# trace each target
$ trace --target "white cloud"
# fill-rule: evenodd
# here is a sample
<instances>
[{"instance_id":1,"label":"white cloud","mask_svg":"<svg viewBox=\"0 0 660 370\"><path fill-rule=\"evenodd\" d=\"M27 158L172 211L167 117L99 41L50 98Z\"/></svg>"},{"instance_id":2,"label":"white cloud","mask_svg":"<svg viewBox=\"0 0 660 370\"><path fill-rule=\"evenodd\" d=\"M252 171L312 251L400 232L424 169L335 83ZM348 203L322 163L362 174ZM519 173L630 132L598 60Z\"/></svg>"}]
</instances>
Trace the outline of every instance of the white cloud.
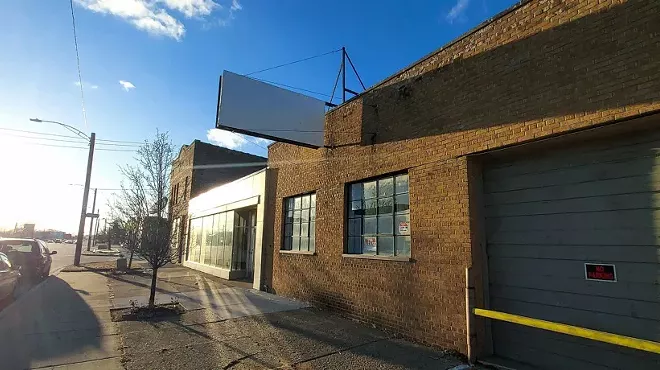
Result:
<instances>
[{"instance_id":1,"label":"white cloud","mask_svg":"<svg viewBox=\"0 0 660 370\"><path fill-rule=\"evenodd\" d=\"M86 81L83 81L83 87L87 89L97 89L100 87L97 85L93 84ZM74 85L79 87L81 86L80 81L76 81L75 80Z\"/></svg>"},{"instance_id":2,"label":"white cloud","mask_svg":"<svg viewBox=\"0 0 660 370\"><path fill-rule=\"evenodd\" d=\"M463 15L469 4L469 0L458 0L456 4L452 7L446 16L446 20L450 23L452 23L457 19Z\"/></svg>"},{"instance_id":3,"label":"white cloud","mask_svg":"<svg viewBox=\"0 0 660 370\"><path fill-rule=\"evenodd\" d=\"M231 149L235 149L247 143L247 141L243 135L238 134L228 131L217 129L211 129L207 131L207 139L212 143L224 147Z\"/></svg>"},{"instance_id":4,"label":"white cloud","mask_svg":"<svg viewBox=\"0 0 660 370\"><path fill-rule=\"evenodd\" d=\"M122 85L123 89L128 92L129 90L134 89L135 89L135 85L132 83L128 81L121 80L120 79L119 84Z\"/></svg>"},{"instance_id":5,"label":"white cloud","mask_svg":"<svg viewBox=\"0 0 660 370\"><path fill-rule=\"evenodd\" d=\"M257 144L264 146L270 145L274 141L267 139L255 137L254 140Z\"/></svg>"},{"instance_id":6,"label":"white cloud","mask_svg":"<svg viewBox=\"0 0 660 370\"><path fill-rule=\"evenodd\" d=\"M194 17L202 17L210 15L216 8L223 8L220 5L212 0L162 0L168 8L179 11L189 18Z\"/></svg>"},{"instance_id":7,"label":"white cloud","mask_svg":"<svg viewBox=\"0 0 660 370\"><path fill-rule=\"evenodd\" d=\"M76 3L85 8L94 12L113 15L123 19L131 23L139 29L154 35L158 35L170 37L180 41L186 32L183 24L171 15L164 9L158 7L158 3L150 0L75 0Z\"/></svg>"},{"instance_id":8,"label":"white cloud","mask_svg":"<svg viewBox=\"0 0 660 370\"><path fill-rule=\"evenodd\" d=\"M242 5L236 0L232 0L232 4L230 9L231 11L235 11L242 10Z\"/></svg>"}]
</instances>

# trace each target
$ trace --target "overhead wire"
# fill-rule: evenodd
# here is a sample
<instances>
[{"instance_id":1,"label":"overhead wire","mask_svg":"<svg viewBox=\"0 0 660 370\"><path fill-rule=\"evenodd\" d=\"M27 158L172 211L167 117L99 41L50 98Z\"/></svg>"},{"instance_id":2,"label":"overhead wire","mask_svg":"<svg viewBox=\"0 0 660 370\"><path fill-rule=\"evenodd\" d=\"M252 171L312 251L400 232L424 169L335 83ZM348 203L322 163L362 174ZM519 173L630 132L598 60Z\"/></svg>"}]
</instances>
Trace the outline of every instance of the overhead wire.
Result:
<instances>
[{"instance_id":1,"label":"overhead wire","mask_svg":"<svg viewBox=\"0 0 660 370\"><path fill-rule=\"evenodd\" d=\"M259 73L287 66L317 58L324 56L341 51L343 49L339 48L341 49L334 50L320 54L300 59L290 62L279 65L248 73L243 76L248 76Z\"/></svg>"},{"instance_id":2,"label":"overhead wire","mask_svg":"<svg viewBox=\"0 0 660 370\"><path fill-rule=\"evenodd\" d=\"M49 133L40 132L24 130L7 128L0 127L0 130L5 131L9 131L34 134L40 135L44 135L56 137L71 138L79 139L79 137L78 136L64 135Z\"/></svg>"},{"instance_id":3,"label":"overhead wire","mask_svg":"<svg viewBox=\"0 0 660 370\"><path fill-rule=\"evenodd\" d=\"M10 134L6 134L3 136L13 137L24 138L29 139L42 140L58 142L74 143L81 144L87 144L87 142L79 140L72 140L60 139L45 137L39 137L23 135Z\"/></svg>"},{"instance_id":4,"label":"overhead wire","mask_svg":"<svg viewBox=\"0 0 660 370\"><path fill-rule=\"evenodd\" d=\"M332 96L328 94L303 88L298 87L285 84L277 82L267 80L251 77L251 78L255 80L280 86L285 87L292 89L303 91L314 94L324 96L330 98L332 98ZM339 99L339 96L335 98Z\"/></svg>"},{"instance_id":5,"label":"overhead wire","mask_svg":"<svg viewBox=\"0 0 660 370\"><path fill-rule=\"evenodd\" d=\"M86 129L88 128L85 104L83 83L80 65L80 60L78 43L77 38L76 26L73 0L70 0L70 4L72 23L73 34L76 56L76 61L80 91L81 95L81 104L83 117L83 121Z\"/></svg>"},{"instance_id":6,"label":"overhead wire","mask_svg":"<svg viewBox=\"0 0 660 370\"><path fill-rule=\"evenodd\" d=\"M133 141L119 140L100 139L97 139L97 142L102 142L121 143L129 143L142 145L144 142Z\"/></svg>"},{"instance_id":7,"label":"overhead wire","mask_svg":"<svg viewBox=\"0 0 660 370\"><path fill-rule=\"evenodd\" d=\"M36 146L53 147L61 148L76 149L82 149L87 150L90 148L81 146L63 145L51 144L41 143L25 142L21 144L24 145ZM95 148L95 151L103 151L126 152L136 152L136 149L121 149L99 148Z\"/></svg>"},{"instance_id":8,"label":"overhead wire","mask_svg":"<svg viewBox=\"0 0 660 370\"><path fill-rule=\"evenodd\" d=\"M12 132L25 133L35 135L42 135L46 137L42 137L34 136L35 137L24 136L26 138L30 138L48 140L56 140L49 137L49 136L76 139L80 138L76 136L55 134L46 132L41 132L25 130L6 128L0 127L0 131L7 131ZM131 141L117 140L101 139L97 139L96 142L97 145L111 146L125 146L130 147L132 146L137 147L143 144L143 142ZM22 136L13 134L6 134L4 135L11 136L24 137ZM72 141L70 142L87 143L87 141Z\"/></svg>"}]
</instances>

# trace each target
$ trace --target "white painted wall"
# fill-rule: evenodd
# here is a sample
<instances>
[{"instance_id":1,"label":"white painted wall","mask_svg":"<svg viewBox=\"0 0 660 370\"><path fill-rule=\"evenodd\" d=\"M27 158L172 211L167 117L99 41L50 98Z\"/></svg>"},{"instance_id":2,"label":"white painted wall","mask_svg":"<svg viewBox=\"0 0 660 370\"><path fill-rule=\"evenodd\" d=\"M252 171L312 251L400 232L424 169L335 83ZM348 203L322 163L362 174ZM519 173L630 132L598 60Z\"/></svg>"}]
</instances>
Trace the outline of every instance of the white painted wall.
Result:
<instances>
[{"instance_id":1,"label":"white painted wall","mask_svg":"<svg viewBox=\"0 0 660 370\"><path fill-rule=\"evenodd\" d=\"M253 288L258 290L261 288L262 274L261 262L263 250L262 245L265 208L265 198L266 168L227 184L221 185L190 199L188 213L188 220L198 217L242 208L257 205L256 216L256 234L254 252L254 277ZM200 270L207 273L224 278L228 277L228 271L215 267L203 265L197 263L185 261L184 266Z\"/></svg>"}]
</instances>

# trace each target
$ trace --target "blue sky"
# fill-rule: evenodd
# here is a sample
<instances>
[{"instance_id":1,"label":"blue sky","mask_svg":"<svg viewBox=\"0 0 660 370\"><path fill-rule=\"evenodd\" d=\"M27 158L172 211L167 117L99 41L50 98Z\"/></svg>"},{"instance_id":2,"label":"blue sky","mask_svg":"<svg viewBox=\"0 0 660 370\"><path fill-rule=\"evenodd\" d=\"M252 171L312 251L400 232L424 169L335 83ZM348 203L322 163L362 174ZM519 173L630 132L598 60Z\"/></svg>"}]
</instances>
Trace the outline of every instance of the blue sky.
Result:
<instances>
[{"instance_id":1,"label":"blue sky","mask_svg":"<svg viewBox=\"0 0 660 370\"><path fill-rule=\"evenodd\" d=\"M168 131L177 147L199 138L265 157L265 149L235 134L208 132L214 126L218 77L225 70L246 73L333 50L345 46L366 85L372 85L457 37L516 2L512 0L392 1L358 1L338 0L330 3L313 1L223 0L74 0L87 121L83 120L69 4L66 0L0 1L0 159L4 175L11 172L13 180L0 182L0 228L11 226L16 222L37 222L37 229L52 228L75 231L80 210L81 187L67 185L84 183L85 149L47 147L34 143L85 146L77 143L45 141L17 136L40 136L1 129L6 128L69 135L67 131L51 124L30 122L27 118L36 117L63 122L107 140L140 141L152 137L156 130ZM335 54L256 75L261 78L330 95L339 65L341 55ZM129 151L96 151L91 186L117 189L121 179L116 166L131 162L134 153ZM101 191L97 201L103 214L111 191ZM104 145L105 149L133 149L129 147ZM350 88L358 89L357 81L349 77ZM327 96L305 93L323 99Z\"/></svg>"}]
</instances>

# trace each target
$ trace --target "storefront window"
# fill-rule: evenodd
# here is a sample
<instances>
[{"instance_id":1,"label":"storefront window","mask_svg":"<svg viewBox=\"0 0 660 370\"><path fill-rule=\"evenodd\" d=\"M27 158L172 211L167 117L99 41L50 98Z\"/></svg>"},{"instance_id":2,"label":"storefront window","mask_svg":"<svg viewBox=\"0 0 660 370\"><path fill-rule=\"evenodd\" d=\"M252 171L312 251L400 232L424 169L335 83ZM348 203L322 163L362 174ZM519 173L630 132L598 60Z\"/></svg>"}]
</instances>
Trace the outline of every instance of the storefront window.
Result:
<instances>
[{"instance_id":1,"label":"storefront window","mask_svg":"<svg viewBox=\"0 0 660 370\"><path fill-rule=\"evenodd\" d=\"M410 256L410 218L409 209L408 174L401 174L353 184L349 185L347 206L348 210L347 240L346 253L351 254L360 254L386 256Z\"/></svg>"},{"instance_id":2,"label":"storefront window","mask_svg":"<svg viewBox=\"0 0 660 370\"><path fill-rule=\"evenodd\" d=\"M189 261L229 269L231 265L233 244L233 211L230 211L192 219L190 223Z\"/></svg>"},{"instance_id":3,"label":"storefront window","mask_svg":"<svg viewBox=\"0 0 660 370\"><path fill-rule=\"evenodd\" d=\"M315 251L315 233L316 211L316 194L313 193L284 199L284 233L282 250L301 251Z\"/></svg>"}]
</instances>

